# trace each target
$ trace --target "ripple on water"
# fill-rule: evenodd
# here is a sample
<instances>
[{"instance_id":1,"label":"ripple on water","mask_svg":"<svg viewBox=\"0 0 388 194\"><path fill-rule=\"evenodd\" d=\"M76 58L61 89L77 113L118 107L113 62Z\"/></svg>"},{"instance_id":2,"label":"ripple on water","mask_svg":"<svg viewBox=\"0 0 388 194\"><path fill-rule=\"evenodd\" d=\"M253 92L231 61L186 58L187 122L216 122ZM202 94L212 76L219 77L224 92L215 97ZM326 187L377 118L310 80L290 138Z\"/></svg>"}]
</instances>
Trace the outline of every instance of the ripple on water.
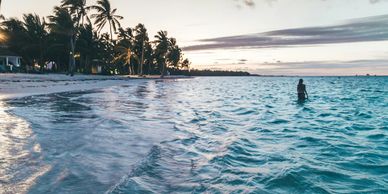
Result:
<instances>
[{"instance_id":1,"label":"ripple on water","mask_svg":"<svg viewBox=\"0 0 388 194\"><path fill-rule=\"evenodd\" d=\"M201 78L179 81L150 81L132 82L125 87L115 87L94 91L73 92L31 97L12 101L8 103L17 118L0 120L0 127L8 129L0 132L0 140L6 138L6 144L15 143L17 149L0 153L21 162L13 163L12 168L0 163L0 186L17 186L25 180L32 180L33 186L24 190L30 193L101 193L329 193L384 193L388 188L388 156L386 111L388 107L385 102L387 92L381 92L388 81L387 77L374 79L346 77L305 78L311 98L308 102L297 104L295 93L296 78L233 77ZM13 129L15 122L28 125L26 133L18 134ZM46 165L51 167L36 176L35 170ZM19 180L7 178L19 175Z\"/></svg>"},{"instance_id":2,"label":"ripple on water","mask_svg":"<svg viewBox=\"0 0 388 194\"><path fill-rule=\"evenodd\" d=\"M278 125L282 124L286 124L290 122L289 121L284 119L275 119L271 121L269 121L269 124L273 124L277 125L280 124Z\"/></svg>"},{"instance_id":3,"label":"ripple on water","mask_svg":"<svg viewBox=\"0 0 388 194\"><path fill-rule=\"evenodd\" d=\"M352 130L361 131L370 131L375 129L375 126L374 126L370 124L363 124L355 123L357 124L353 124L351 127Z\"/></svg>"}]
</instances>

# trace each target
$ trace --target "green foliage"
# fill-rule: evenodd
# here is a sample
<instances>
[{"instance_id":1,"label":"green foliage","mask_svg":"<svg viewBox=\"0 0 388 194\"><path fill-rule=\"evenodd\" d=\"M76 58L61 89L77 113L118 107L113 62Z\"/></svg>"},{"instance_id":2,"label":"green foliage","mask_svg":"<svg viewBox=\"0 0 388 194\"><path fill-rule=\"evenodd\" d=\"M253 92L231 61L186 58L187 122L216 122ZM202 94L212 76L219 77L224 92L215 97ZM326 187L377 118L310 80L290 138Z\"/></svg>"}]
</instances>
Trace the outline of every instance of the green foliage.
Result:
<instances>
[{"instance_id":1,"label":"green foliage","mask_svg":"<svg viewBox=\"0 0 388 194\"><path fill-rule=\"evenodd\" d=\"M45 21L38 16L34 14L25 14L23 17L23 21L17 20L19 19L12 18L2 23L4 31L7 35L9 48L14 51L18 51L21 55L26 63L34 64L38 64L42 68L44 64L44 60L47 54L49 42L48 41L48 33L46 29L46 25Z\"/></svg>"},{"instance_id":2,"label":"green foliage","mask_svg":"<svg viewBox=\"0 0 388 194\"><path fill-rule=\"evenodd\" d=\"M169 42L166 31L159 31L156 36L155 34L156 41L155 39L156 47L154 51L154 56L161 74L163 77L166 73L166 57L169 47Z\"/></svg>"},{"instance_id":3,"label":"green foliage","mask_svg":"<svg viewBox=\"0 0 388 194\"><path fill-rule=\"evenodd\" d=\"M121 27L119 20L121 20L124 18L121 16L116 14L117 10L116 8L114 9L111 8L111 5L109 0L98 0L96 5L90 7L98 12L97 13L91 15L95 20L94 24L97 26L97 31L99 32L103 29L107 22L109 24L109 28L112 42L113 40L113 32L116 32L118 27L119 29Z\"/></svg>"},{"instance_id":4,"label":"green foliage","mask_svg":"<svg viewBox=\"0 0 388 194\"><path fill-rule=\"evenodd\" d=\"M182 56L182 51L176 43L176 39L174 38L170 38L169 41L169 47L167 55L167 60L169 64L169 67L177 69L179 68L179 64L181 60Z\"/></svg>"},{"instance_id":5,"label":"green foliage","mask_svg":"<svg viewBox=\"0 0 388 194\"><path fill-rule=\"evenodd\" d=\"M23 64L30 69L36 65L40 65L40 71L44 71L44 66L49 62L55 62L56 66L52 71L59 72L67 72L71 74L75 72L84 73L92 73L93 67L101 66L104 74L160 74L165 75L167 70L171 72L180 69L189 69L190 62L187 59L182 61L183 56L182 51L178 45L176 39L169 37L166 31L160 31L154 36L155 40L151 41L148 35L148 32L144 24L139 24L133 28L121 28L120 21L123 17L116 14L117 9L111 7L109 0L98 0L96 5L86 6L86 0L62 0L60 6L54 7L53 14L47 17L47 21L35 14L25 14L21 20L14 18L7 18L2 22L0 31L6 38L5 43L9 49L19 55L23 58ZM108 23L109 27L109 33L101 32ZM115 32L117 37L112 37Z\"/></svg>"},{"instance_id":6,"label":"green foliage","mask_svg":"<svg viewBox=\"0 0 388 194\"><path fill-rule=\"evenodd\" d=\"M85 24L85 19L87 22L87 24L91 24L91 21L87 11L89 11L91 7L86 6L86 0L62 0L61 3L62 3L61 7L67 8L70 12L75 18L73 20L75 21L82 26L83 25Z\"/></svg>"}]
</instances>

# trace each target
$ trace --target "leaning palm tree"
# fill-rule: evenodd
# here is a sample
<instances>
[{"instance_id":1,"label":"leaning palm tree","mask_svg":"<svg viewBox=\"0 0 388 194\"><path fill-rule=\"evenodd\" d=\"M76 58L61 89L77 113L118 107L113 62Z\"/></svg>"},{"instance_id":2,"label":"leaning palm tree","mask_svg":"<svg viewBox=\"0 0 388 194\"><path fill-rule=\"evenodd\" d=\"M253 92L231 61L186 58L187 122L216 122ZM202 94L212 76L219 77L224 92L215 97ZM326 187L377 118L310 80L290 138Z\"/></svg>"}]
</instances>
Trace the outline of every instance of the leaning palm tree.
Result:
<instances>
[{"instance_id":1,"label":"leaning palm tree","mask_svg":"<svg viewBox=\"0 0 388 194\"><path fill-rule=\"evenodd\" d=\"M48 25L49 29L54 33L63 35L67 37L69 41L69 49L70 47L69 56L69 67L68 72L72 76L74 75L75 63L75 59L74 57L78 31L77 27L68 9L61 7L55 7L54 10L54 15L48 17L50 22Z\"/></svg>"},{"instance_id":2,"label":"leaning palm tree","mask_svg":"<svg viewBox=\"0 0 388 194\"><path fill-rule=\"evenodd\" d=\"M132 59L135 59L136 61L136 55L135 57L132 53L131 45L127 44L123 45L116 45L115 48L116 53L117 51L117 55L114 59L113 62L117 62L116 63L120 62L127 66L128 66L128 70L130 75L131 75L135 74L134 69L131 63Z\"/></svg>"},{"instance_id":3,"label":"leaning palm tree","mask_svg":"<svg viewBox=\"0 0 388 194\"><path fill-rule=\"evenodd\" d=\"M99 32L105 27L106 23L108 23L110 32L111 40L113 40L113 32L116 32L117 28L120 28L120 24L119 20L123 20L123 17L119 15L116 15L117 9L113 9L112 10L111 5L109 0L98 0L96 5L90 7L98 12L97 14L92 14L91 17L96 19L95 20L95 25L97 25L97 31Z\"/></svg>"},{"instance_id":4,"label":"leaning palm tree","mask_svg":"<svg viewBox=\"0 0 388 194\"><path fill-rule=\"evenodd\" d=\"M159 66L161 66L161 77L164 77L166 70L166 56L168 51L169 45L169 40L167 36L167 32L165 31L159 31L155 36L156 40L155 41L156 45L155 52L156 60Z\"/></svg>"}]
</instances>

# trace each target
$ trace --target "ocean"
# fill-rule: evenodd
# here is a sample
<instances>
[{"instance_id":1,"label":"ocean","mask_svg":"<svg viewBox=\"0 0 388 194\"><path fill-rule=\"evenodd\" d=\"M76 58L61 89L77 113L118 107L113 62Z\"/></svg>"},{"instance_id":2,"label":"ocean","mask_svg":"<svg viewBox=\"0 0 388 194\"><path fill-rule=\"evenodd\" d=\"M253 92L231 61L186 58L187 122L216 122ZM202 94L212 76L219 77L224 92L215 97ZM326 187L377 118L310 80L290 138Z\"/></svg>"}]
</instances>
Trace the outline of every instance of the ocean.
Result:
<instances>
[{"instance_id":1,"label":"ocean","mask_svg":"<svg viewBox=\"0 0 388 194\"><path fill-rule=\"evenodd\" d=\"M310 99L303 103L298 102L296 92L298 77L198 77L200 78L158 81L154 80L143 80L132 84L101 89L34 96L0 102L0 193L73 193L233 193L388 193L388 77L304 77Z\"/></svg>"}]
</instances>

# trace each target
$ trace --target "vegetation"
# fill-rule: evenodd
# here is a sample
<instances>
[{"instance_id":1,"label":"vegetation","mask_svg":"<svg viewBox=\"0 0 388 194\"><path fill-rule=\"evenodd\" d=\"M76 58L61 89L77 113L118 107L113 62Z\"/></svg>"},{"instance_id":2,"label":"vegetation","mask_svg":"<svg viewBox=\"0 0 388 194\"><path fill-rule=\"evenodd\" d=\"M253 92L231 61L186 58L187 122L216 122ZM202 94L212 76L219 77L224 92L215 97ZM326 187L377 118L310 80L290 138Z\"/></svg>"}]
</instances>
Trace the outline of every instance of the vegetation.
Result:
<instances>
[{"instance_id":1,"label":"vegetation","mask_svg":"<svg viewBox=\"0 0 388 194\"><path fill-rule=\"evenodd\" d=\"M254 76L250 74L251 73L240 71L231 71L213 70L195 70L197 69L188 70L176 69L171 72L172 75L177 75L196 76Z\"/></svg>"},{"instance_id":2,"label":"vegetation","mask_svg":"<svg viewBox=\"0 0 388 194\"><path fill-rule=\"evenodd\" d=\"M166 31L160 31L154 36L155 40L151 42L145 24L139 24L133 28L121 26L120 21L124 18L117 14L117 9L113 8L108 0L97 0L96 5L88 6L86 0L62 0L60 5L55 7L52 14L46 17L41 17L35 14L25 14L21 20L14 18L2 19L0 33L4 38L2 45L6 45L9 50L21 56L23 65L22 70L26 72L37 71L45 71L47 64L56 64L51 71L56 72L66 72L71 75L75 73L93 73L97 67L102 67L102 74L159 74L164 75L169 71L188 70L190 63L188 59L183 59L183 54L175 38L169 37ZM108 28L107 32L103 31Z\"/></svg>"}]
</instances>

